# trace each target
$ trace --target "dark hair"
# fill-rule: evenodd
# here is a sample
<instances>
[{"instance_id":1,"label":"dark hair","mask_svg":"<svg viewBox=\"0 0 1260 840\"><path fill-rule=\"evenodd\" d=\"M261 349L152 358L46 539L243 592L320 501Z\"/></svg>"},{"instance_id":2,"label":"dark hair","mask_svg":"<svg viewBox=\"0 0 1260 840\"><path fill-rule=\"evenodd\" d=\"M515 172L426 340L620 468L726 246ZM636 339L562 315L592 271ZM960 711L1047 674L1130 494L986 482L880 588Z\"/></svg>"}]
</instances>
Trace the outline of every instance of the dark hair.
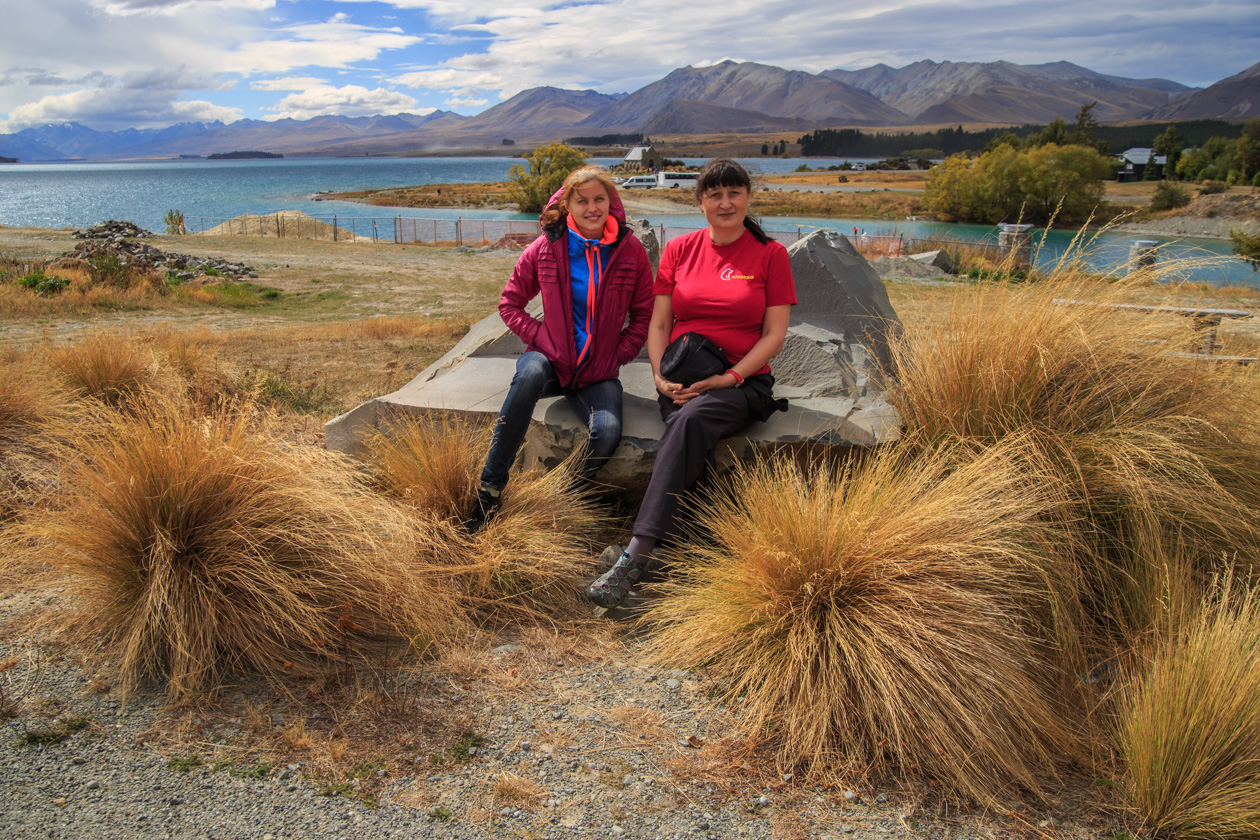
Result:
<instances>
[{"instance_id":1,"label":"dark hair","mask_svg":"<svg viewBox=\"0 0 1260 840\"><path fill-rule=\"evenodd\" d=\"M718 187L741 187L752 193L752 185L750 175L737 161L727 158L711 159L702 169L697 178L695 195L698 202L708 190ZM744 219L744 225L762 245L767 244L770 239L756 220L747 214Z\"/></svg>"}]
</instances>

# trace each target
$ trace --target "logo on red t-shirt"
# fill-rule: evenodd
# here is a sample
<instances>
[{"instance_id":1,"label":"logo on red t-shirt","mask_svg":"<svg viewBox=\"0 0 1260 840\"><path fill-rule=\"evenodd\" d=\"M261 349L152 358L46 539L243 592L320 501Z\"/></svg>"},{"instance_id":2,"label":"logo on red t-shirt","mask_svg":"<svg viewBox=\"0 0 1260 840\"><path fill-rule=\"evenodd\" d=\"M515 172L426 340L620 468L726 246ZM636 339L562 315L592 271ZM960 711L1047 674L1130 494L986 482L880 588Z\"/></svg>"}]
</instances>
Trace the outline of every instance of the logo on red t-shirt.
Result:
<instances>
[{"instance_id":1,"label":"logo on red t-shirt","mask_svg":"<svg viewBox=\"0 0 1260 840\"><path fill-rule=\"evenodd\" d=\"M755 279L753 275L736 274L734 269L730 267L725 267L720 273L720 279L728 282L732 280L751 280Z\"/></svg>"}]
</instances>

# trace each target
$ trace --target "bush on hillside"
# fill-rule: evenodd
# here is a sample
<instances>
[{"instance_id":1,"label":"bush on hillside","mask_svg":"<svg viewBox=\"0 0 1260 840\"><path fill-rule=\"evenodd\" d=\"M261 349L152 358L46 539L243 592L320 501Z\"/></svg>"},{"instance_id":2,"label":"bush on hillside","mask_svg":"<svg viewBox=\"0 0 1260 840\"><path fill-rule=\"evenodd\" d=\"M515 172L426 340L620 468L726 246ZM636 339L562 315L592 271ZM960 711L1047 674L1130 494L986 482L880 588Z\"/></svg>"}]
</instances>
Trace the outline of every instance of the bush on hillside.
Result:
<instances>
[{"instance_id":1,"label":"bush on hillside","mask_svg":"<svg viewBox=\"0 0 1260 840\"><path fill-rule=\"evenodd\" d=\"M1191 201L1191 197L1186 189L1169 181L1164 180L1159 182L1156 186L1149 206L1152 211L1165 211L1187 206Z\"/></svg>"}]
</instances>

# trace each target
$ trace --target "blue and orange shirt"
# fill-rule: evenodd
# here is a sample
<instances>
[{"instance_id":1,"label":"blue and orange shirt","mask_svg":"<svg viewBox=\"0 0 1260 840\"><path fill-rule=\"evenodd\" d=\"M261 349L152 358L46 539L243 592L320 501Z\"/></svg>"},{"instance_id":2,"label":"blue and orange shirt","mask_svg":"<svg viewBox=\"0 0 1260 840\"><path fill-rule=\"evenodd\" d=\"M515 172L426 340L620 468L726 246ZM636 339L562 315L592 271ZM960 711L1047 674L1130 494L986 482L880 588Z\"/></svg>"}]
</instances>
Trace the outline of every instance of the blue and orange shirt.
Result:
<instances>
[{"instance_id":1,"label":"blue and orange shirt","mask_svg":"<svg viewBox=\"0 0 1260 840\"><path fill-rule=\"evenodd\" d=\"M567 215L569 261L577 355L576 369L580 369L587 359L589 351L593 344L593 326L596 321L595 308L599 287L612 245L615 241L619 230L617 220L610 214L607 219L603 236L598 240L585 238L578 230L573 217Z\"/></svg>"}]
</instances>

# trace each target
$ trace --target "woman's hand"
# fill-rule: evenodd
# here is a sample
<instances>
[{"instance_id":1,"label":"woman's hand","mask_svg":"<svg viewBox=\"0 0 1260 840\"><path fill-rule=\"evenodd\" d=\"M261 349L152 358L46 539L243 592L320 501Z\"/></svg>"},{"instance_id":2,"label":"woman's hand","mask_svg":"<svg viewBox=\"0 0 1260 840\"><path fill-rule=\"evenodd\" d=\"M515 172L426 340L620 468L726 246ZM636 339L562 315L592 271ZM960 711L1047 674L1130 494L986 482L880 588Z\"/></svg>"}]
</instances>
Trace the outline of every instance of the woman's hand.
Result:
<instances>
[{"instance_id":1,"label":"woman's hand","mask_svg":"<svg viewBox=\"0 0 1260 840\"><path fill-rule=\"evenodd\" d=\"M659 393L679 406L683 405L688 401L698 395L678 383L671 382L657 373L654 373L654 383Z\"/></svg>"},{"instance_id":2,"label":"woman's hand","mask_svg":"<svg viewBox=\"0 0 1260 840\"><path fill-rule=\"evenodd\" d=\"M737 384L735 378L727 372L709 377L694 383L690 386L685 386L668 381L658 374L654 374L654 379L657 390L676 405L681 406L704 393L710 391L733 387Z\"/></svg>"}]
</instances>

